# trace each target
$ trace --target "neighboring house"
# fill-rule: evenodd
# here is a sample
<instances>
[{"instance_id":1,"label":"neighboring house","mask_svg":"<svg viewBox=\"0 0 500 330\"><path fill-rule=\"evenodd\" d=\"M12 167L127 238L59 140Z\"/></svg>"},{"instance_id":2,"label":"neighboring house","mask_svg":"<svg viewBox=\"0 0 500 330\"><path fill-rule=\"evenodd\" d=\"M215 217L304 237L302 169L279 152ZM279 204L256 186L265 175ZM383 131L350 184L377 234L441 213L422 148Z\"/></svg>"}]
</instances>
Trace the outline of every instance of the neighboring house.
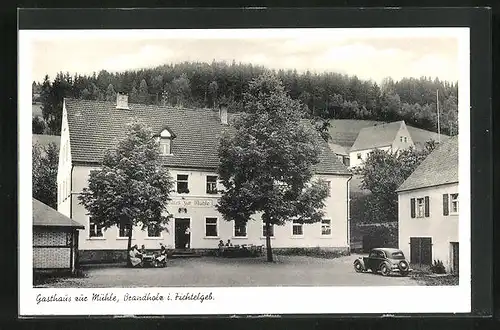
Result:
<instances>
[{"instance_id":1,"label":"neighboring house","mask_svg":"<svg viewBox=\"0 0 500 330\"><path fill-rule=\"evenodd\" d=\"M342 146L338 144L332 143L328 143L328 145L333 152L334 152L337 157L344 165L349 166L349 154L345 147Z\"/></svg>"},{"instance_id":2,"label":"neighboring house","mask_svg":"<svg viewBox=\"0 0 500 330\"><path fill-rule=\"evenodd\" d=\"M333 143L343 146L348 151L352 146L358 135L361 130L366 127L370 127L379 124L383 124L383 122L371 120L344 119L333 119L329 121L330 125L328 129L329 134Z\"/></svg>"},{"instance_id":3,"label":"neighboring house","mask_svg":"<svg viewBox=\"0 0 500 330\"><path fill-rule=\"evenodd\" d=\"M399 248L409 257L411 263L416 264L430 265L434 260L441 260L448 271L458 272L459 258L458 226L459 214L458 154L458 136L454 136L441 143L416 169L398 189Z\"/></svg>"},{"instance_id":4,"label":"neighboring house","mask_svg":"<svg viewBox=\"0 0 500 330\"><path fill-rule=\"evenodd\" d=\"M444 142L449 136L444 134L440 134L422 129L414 127L408 125L407 128L414 143L416 150L420 150L424 149L426 144L429 140L433 140L437 142Z\"/></svg>"},{"instance_id":5,"label":"neighboring house","mask_svg":"<svg viewBox=\"0 0 500 330\"><path fill-rule=\"evenodd\" d=\"M350 150L350 167L357 167L362 166L363 162L367 159L369 154L376 149L395 152L404 149L415 146L404 121L400 121L390 123L372 126L361 129L355 141Z\"/></svg>"},{"instance_id":6,"label":"neighboring house","mask_svg":"<svg viewBox=\"0 0 500 330\"><path fill-rule=\"evenodd\" d=\"M33 218L33 271L69 271L74 272L78 266L78 229L84 229L84 226L53 209L47 205L33 198L32 200Z\"/></svg>"},{"instance_id":7,"label":"neighboring house","mask_svg":"<svg viewBox=\"0 0 500 330\"><path fill-rule=\"evenodd\" d=\"M144 245L148 249L158 249L162 243L173 248L185 248L184 234L187 228L191 231L189 248L202 252L216 249L219 241L231 239L234 244L265 245L264 224L257 215L243 227L224 220L215 207L220 195L217 191L223 188L217 177L216 170L218 163L217 149L221 132L227 128L227 109L221 108L218 112L210 109L185 109L137 104L129 104L127 96L118 94L116 103L112 102L64 99L58 177L58 210L84 225L86 229L80 237L81 260L91 261L120 258L127 246L127 227L104 230L92 220L87 211L76 198L88 184L90 170L98 169L105 150L114 147L119 139L124 138L126 123L133 118L137 118L152 128L160 141L163 162L168 168L175 181L175 191L171 195L168 210L173 216L168 226L168 231L158 232L133 228L133 244ZM273 228L273 248L311 248L316 247L348 251L349 245L348 209L349 205L348 181L351 177L349 170L337 158L318 134L318 142L321 146L320 163L315 166L316 176L329 181L331 193L326 201L324 221L313 224L302 224L290 222Z\"/></svg>"}]
</instances>

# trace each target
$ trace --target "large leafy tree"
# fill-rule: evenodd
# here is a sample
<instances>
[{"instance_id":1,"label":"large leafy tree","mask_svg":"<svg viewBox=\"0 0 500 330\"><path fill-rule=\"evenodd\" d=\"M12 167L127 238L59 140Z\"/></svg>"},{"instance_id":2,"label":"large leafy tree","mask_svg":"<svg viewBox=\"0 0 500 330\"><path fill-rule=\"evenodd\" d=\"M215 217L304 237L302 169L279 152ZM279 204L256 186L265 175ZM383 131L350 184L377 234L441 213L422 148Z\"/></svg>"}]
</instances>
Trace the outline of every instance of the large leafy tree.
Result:
<instances>
[{"instance_id":1,"label":"large leafy tree","mask_svg":"<svg viewBox=\"0 0 500 330\"><path fill-rule=\"evenodd\" d=\"M59 147L54 143L49 143L48 145L44 146L37 143L32 148L32 193L34 198L42 202L55 209L57 208L57 181L58 159Z\"/></svg>"},{"instance_id":2,"label":"large leafy tree","mask_svg":"<svg viewBox=\"0 0 500 330\"><path fill-rule=\"evenodd\" d=\"M426 143L424 150L417 150L413 148L406 149L398 152L393 152L376 149L369 155L360 171L362 178L361 188L369 190L372 193L368 196L364 197L364 204L365 216L370 218L371 222L388 222L397 221L398 201L396 190L401 185L436 146L435 141L431 140Z\"/></svg>"},{"instance_id":3,"label":"large leafy tree","mask_svg":"<svg viewBox=\"0 0 500 330\"><path fill-rule=\"evenodd\" d=\"M273 261L270 236L272 225L280 226L293 219L303 223L312 223L320 221L323 216L324 201L328 194L328 189L325 182L318 180L312 181L314 165L318 163L321 150L319 144L319 135L308 120L304 120L301 102L293 100L287 95L281 82L276 76L268 73L260 76L250 83L248 91L244 97L244 113L237 117L232 127L223 134L218 152L220 160L218 173L225 189L217 206L225 220L246 224L254 214L260 214L266 229L267 261Z\"/></svg>"},{"instance_id":4,"label":"large leafy tree","mask_svg":"<svg viewBox=\"0 0 500 330\"><path fill-rule=\"evenodd\" d=\"M79 200L96 222L106 229L115 226L126 226L128 237L128 251L131 247L132 233L131 227L139 226L144 230L151 228L158 230L165 230L171 216L166 210L173 184L172 178L167 168L162 165L158 142L154 137L150 129L137 121L129 124L126 136L118 142L117 147L107 150L104 156L101 168L90 173L88 188L84 188Z\"/></svg>"}]
</instances>

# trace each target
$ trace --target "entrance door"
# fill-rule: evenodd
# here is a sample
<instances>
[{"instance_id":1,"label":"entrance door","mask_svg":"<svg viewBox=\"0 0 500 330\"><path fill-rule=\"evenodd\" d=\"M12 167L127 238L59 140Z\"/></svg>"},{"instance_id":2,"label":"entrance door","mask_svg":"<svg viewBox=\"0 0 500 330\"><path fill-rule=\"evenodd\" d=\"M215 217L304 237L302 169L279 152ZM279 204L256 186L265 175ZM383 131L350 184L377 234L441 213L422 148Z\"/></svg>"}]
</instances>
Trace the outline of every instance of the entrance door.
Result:
<instances>
[{"instance_id":1,"label":"entrance door","mask_svg":"<svg viewBox=\"0 0 500 330\"><path fill-rule=\"evenodd\" d=\"M428 237L410 237L410 261L412 264L425 265L432 265L432 239Z\"/></svg>"},{"instance_id":2,"label":"entrance door","mask_svg":"<svg viewBox=\"0 0 500 330\"><path fill-rule=\"evenodd\" d=\"M190 231L186 230L190 227L190 219L188 218L176 218L175 221L175 248L178 249L185 249L190 246Z\"/></svg>"},{"instance_id":3,"label":"entrance door","mask_svg":"<svg viewBox=\"0 0 500 330\"><path fill-rule=\"evenodd\" d=\"M451 242L451 244L452 252L451 250L452 256L452 271L454 274L458 274L459 270L459 243L457 242Z\"/></svg>"}]
</instances>

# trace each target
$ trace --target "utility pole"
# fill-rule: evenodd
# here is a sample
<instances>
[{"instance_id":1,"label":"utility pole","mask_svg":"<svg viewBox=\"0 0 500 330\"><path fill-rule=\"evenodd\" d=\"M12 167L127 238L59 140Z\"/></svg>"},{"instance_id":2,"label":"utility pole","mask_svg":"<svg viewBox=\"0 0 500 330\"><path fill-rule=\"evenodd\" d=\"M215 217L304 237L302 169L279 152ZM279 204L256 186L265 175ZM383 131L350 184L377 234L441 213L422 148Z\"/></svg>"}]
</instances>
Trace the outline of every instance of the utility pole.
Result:
<instances>
[{"instance_id":1,"label":"utility pole","mask_svg":"<svg viewBox=\"0 0 500 330\"><path fill-rule=\"evenodd\" d=\"M436 91L436 95L437 113L437 120L438 138L438 143L440 143L440 121L439 104L439 90Z\"/></svg>"}]
</instances>

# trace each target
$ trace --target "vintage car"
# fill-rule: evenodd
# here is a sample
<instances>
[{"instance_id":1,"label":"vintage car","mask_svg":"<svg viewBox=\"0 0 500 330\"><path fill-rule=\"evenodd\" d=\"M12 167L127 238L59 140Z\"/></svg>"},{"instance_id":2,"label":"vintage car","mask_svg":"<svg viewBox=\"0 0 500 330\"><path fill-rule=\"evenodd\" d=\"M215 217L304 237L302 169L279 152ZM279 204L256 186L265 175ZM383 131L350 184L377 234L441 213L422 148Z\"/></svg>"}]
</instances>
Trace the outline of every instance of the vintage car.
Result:
<instances>
[{"instance_id":1,"label":"vintage car","mask_svg":"<svg viewBox=\"0 0 500 330\"><path fill-rule=\"evenodd\" d=\"M386 276L394 272L396 272L406 277L412 270L408 261L401 250L393 248L373 248L368 257L360 257L354 261L354 268L356 272L364 272L369 270L374 273L380 272L382 275Z\"/></svg>"}]
</instances>

